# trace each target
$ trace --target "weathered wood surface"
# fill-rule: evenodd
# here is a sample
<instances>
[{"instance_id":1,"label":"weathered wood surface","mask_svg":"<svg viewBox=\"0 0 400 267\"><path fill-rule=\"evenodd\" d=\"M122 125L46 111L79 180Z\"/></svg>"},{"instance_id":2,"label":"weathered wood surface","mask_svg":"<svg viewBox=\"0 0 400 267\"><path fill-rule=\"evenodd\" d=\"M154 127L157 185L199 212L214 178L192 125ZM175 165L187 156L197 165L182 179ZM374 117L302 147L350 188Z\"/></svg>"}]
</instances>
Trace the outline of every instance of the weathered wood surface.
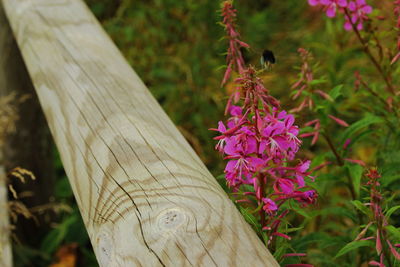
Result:
<instances>
[{"instance_id":1,"label":"weathered wood surface","mask_svg":"<svg viewBox=\"0 0 400 267\"><path fill-rule=\"evenodd\" d=\"M5 9L58 148L100 265L107 266L279 266L238 212L221 188L159 105L81 0L3 0Z\"/></svg>"}]
</instances>

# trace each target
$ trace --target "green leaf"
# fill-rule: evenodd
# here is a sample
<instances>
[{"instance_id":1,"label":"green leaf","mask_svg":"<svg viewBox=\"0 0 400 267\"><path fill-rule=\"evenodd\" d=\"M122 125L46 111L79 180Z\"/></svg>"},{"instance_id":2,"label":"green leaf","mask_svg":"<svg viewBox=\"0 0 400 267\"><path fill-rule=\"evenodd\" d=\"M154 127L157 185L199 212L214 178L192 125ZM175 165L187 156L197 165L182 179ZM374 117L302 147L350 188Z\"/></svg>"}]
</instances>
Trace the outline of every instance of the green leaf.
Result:
<instances>
[{"instance_id":1,"label":"green leaf","mask_svg":"<svg viewBox=\"0 0 400 267\"><path fill-rule=\"evenodd\" d=\"M344 85L342 84L335 86L334 88L330 90L329 94L334 100L341 95L342 95L342 92L341 91Z\"/></svg>"},{"instance_id":2,"label":"green leaf","mask_svg":"<svg viewBox=\"0 0 400 267\"><path fill-rule=\"evenodd\" d=\"M52 254L63 241L65 238L68 232L70 225L74 224L75 223L77 219L75 216L70 216L72 217L67 217L58 227L50 231L46 236L42 242L41 246L41 250L49 254Z\"/></svg>"},{"instance_id":3,"label":"green leaf","mask_svg":"<svg viewBox=\"0 0 400 267\"><path fill-rule=\"evenodd\" d=\"M313 217L309 215L311 214L309 214L302 208L297 205L298 204L293 203L292 207L293 211L304 217L308 219L312 218Z\"/></svg>"},{"instance_id":4,"label":"green leaf","mask_svg":"<svg viewBox=\"0 0 400 267\"><path fill-rule=\"evenodd\" d=\"M349 171L354 189L357 197L358 197L360 193L361 181L362 176L364 168L361 166L357 164L352 164L348 163L350 164L346 164L346 166Z\"/></svg>"},{"instance_id":5,"label":"green leaf","mask_svg":"<svg viewBox=\"0 0 400 267\"><path fill-rule=\"evenodd\" d=\"M73 193L67 177L65 176L62 177L62 178L57 181L55 188L55 195L60 198L68 198L73 196Z\"/></svg>"},{"instance_id":6,"label":"green leaf","mask_svg":"<svg viewBox=\"0 0 400 267\"><path fill-rule=\"evenodd\" d=\"M248 223L256 228L259 228L260 226L260 225L255 216L247 209L240 206L239 207L240 211L243 216Z\"/></svg>"},{"instance_id":7,"label":"green leaf","mask_svg":"<svg viewBox=\"0 0 400 267\"><path fill-rule=\"evenodd\" d=\"M351 201L351 203L359 210L368 216L370 215L370 211L369 208L364 205L364 204L357 200Z\"/></svg>"},{"instance_id":8,"label":"green leaf","mask_svg":"<svg viewBox=\"0 0 400 267\"><path fill-rule=\"evenodd\" d=\"M336 254L335 258L337 258L345 254L349 253L349 252L361 247L372 246L374 245L374 243L370 241L366 240L362 240L360 241L354 241L347 244Z\"/></svg>"},{"instance_id":9,"label":"green leaf","mask_svg":"<svg viewBox=\"0 0 400 267\"><path fill-rule=\"evenodd\" d=\"M392 183L398 180L400 180L400 174L396 174L398 175L386 175L382 177L382 185L384 186L388 186Z\"/></svg>"},{"instance_id":10,"label":"green leaf","mask_svg":"<svg viewBox=\"0 0 400 267\"><path fill-rule=\"evenodd\" d=\"M310 84L311 85L315 85L325 83L327 82L326 79L322 79L324 78L320 79L316 79L311 81Z\"/></svg>"},{"instance_id":11,"label":"green leaf","mask_svg":"<svg viewBox=\"0 0 400 267\"><path fill-rule=\"evenodd\" d=\"M278 247L274 253L274 255L273 253L274 258L278 259L283 258L281 257L289 251L287 251L290 247L287 243L288 242L286 242L282 244L281 244L278 246L276 247Z\"/></svg>"},{"instance_id":12,"label":"green leaf","mask_svg":"<svg viewBox=\"0 0 400 267\"><path fill-rule=\"evenodd\" d=\"M375 124L382 123L383 121L384 120L379 117L375 116L371 114L367 114L364 118L356 122L351 125L343 132L340 143L342 144L346 141L345 140L351 137L360 130L370 125Z\"/></svg>"},{"instance_id":13,"label":"green leaf","mask_svg":"<svg viewBox=\"0 0 400 267\"><path fill-rule=\"evenodd\" d=\"M319 211L319 213L320 215L325 216L335 216L346 217L352 219L355 223L357 220L357 218L355 212L351 209L343 207L337 206L329 206Z\"/></svg>"},{"instance_id":14,"label":"green leaf","mask_svg":"<svg viewBox=\"0 0 400 267\"><path fill-rule=\"evenodd\" d=\"M226 177L225 179L225 174L221 174L216 177L216 179L219 184L223 189L226 192L230 192L230 190L228 186L227 187Z\"/></svg>"},{"instance_id":15,"label":"green leaf","mask_svg":"<svg viewBox=\"0 0 400 267\"><path fill-rule=\"evenodd\" d=\"M390 218L390 217L396 210L400 209L400 205L396 206L395 206L391 208L386 212L385 216L388 218Z\"/></svg>"},{"instance_id":16,"label":"green leaf","mask_svg":"<svg viewBox=\"0 0 400 267\"><path fill-rule=\"evenodd\" d=\"M289 233L298 231L303 229L305 227L298 227L294 228L289 228L285 230L285 233Z\"/></svg>"},{"instance_id":17,"label":"green leaf","mask_svg":"<svg viewBox=\"0 0 400 267\"><path fill-rule=\"evenodd\" d=\"M392 235L398 240L400 240L400 230L397 228L391 225L389 225L385 227L388 232Z\"/></svg>"}]
</instances>

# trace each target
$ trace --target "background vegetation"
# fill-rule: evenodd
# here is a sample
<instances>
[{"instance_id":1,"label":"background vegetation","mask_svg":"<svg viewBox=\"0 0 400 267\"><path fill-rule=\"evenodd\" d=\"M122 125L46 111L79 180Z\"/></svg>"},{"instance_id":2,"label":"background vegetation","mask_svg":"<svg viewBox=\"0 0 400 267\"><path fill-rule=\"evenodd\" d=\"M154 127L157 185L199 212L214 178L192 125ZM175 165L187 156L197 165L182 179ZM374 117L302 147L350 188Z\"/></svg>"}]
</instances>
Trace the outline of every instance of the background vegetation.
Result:
<instances>
[{"instance_id":1,"label":"background vegetation","mask_svg":"<svg viewBox=\"0 0 400 267\"><path fill-rule=\"evenodd\" d=\"M400 153L398 118L372 95L364 90L354 90L354 71L362 73L373 89L386 100L383 84L353 33L344 31L341 20L326 18L323 13L311 8L306 1L294 0L287 1L267 0L247 1L237 0L238 24L243 39L253 48L244 55L247 61L258 66L261 52L267 48L274 51L277 61L272 71L267 72L263 78L270 93L280 100L287 111L300 103L291 99L291 86L297 79L302 61L296 49L303 46L313 54L312 64L316 81L313 85L330 94L334 99L333 104L317 100L318 107L297 117L297 124L301 126L314 117L323 117L330 114L340 117L350 124L350 128L342 128L329 119L322 120L324 130L330 137L341 156L362 160L370 166L377 166L382 176L381 182L386 200L384 210L399 205ZM220 88L226 48L226 42L219 40L224 35L222 27L216 24L220 19L218 12L220 2L213 0L151 0L147 1L123 0L86 0L89 6L130 63L211 171L226 188L223 176L224 162L214 149L214 133L209 131L222 117L230 85L225 89ZM359 266L377 257L372 244L348 252L341 256L335 257L345 245L353 240L361 230L359 226L367 223L369 214L363 214L354 201L363 202L369 194L362 189L367 181L363 179L364 167L348 162L341 164L333 164L319 171L314 186L320 196L318 202L313 208L290 215L290 223L298 230L291 233L292 239L291 243L281 243L282 251L278 251L278 256L285 252L307 252L305 262L320 266ZM56 157L57 180L54 195L56 202L67 207L53 217L49 232L45 233L35 245L18 244L14 246L16 266L60 266L67 256L75 257L81 266L97 266L91 247L60 160ZM337 158L323 137L312 147L309 138L304 140L301 157L311 159L314 166L327 161L336 162ZM387 20L379 22L382 28L390 29L395 24L392 13L392 1L368 1L375 7L380 7L383 11L374 15L386 16ZM389 222L395 227L390 236L400 242L400 213L394 209ZM396 47L396 34L381 30L378 37L390 50ZM392 72L393 82L396 86L399 68L386 66ZM352 138L350 149L343 149L344 140ZM356 195L351 194L349 187L355 187Z\"/></svg>"}]
</instances>

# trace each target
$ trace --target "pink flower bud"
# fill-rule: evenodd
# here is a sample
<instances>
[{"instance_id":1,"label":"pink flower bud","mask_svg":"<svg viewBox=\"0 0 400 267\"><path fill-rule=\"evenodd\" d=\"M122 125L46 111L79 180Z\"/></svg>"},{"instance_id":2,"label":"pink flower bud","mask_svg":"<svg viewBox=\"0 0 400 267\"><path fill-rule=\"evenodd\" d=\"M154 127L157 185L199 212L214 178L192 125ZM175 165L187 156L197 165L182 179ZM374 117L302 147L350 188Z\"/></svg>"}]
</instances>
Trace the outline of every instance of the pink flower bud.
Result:
<instances>
[{"instance_id":1,"label":"pink flower bud","mask_svg":"<svg viewBox=\"0 0 400 267\"><path fill-rule=\"evenodd\" d=\"M336 117L332 115L328 115L329 117L337 123L342 126L347 127L349 126L349 124L343 120Z\"/></svg>"}]
</instances>

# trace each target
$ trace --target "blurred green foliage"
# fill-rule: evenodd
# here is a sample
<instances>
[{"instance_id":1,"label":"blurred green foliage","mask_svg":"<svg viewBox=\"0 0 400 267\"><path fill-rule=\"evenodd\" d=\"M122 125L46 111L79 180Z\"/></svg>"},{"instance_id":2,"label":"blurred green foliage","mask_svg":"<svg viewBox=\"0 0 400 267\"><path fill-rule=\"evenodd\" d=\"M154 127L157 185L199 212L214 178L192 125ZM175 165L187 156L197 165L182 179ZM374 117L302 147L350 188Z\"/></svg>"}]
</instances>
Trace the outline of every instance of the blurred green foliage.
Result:
<instances>
[{"instance_id":1,"label":"blurred green foliage","mask_svg":"<svg viewBox=\"0 0 400 267\"><path fill-rule=\"evenodd\" d=\"M299 126L319 115L325 132L329 134L342 157L352 157L364 160L371 166L377 166L383 177L381 182L386 192L384 196L391 202L386 209L399 204L400 178L400 135L397 118L387 111L380 101L363 90L354 90L354 71L358 70L365 77L371 88L386 98L383 84L352 33L345 32L340 21L336 19L327 19L322 12L316 12L307 5L307 1L293 0L287 1L267 0L251 1L237 0L235 4L238 10L238 25L244 41L250 44L252 50L244 52L246 61L257 66L261 52L265 47L275 52L277 60L274 69L263 77L271 94L280 99L284 108L288 110L299 104L291 99L291 85L296 81L301 63L297 50L301 46L313 52L316 87L330 94L335 102L331 103L316 98L316 113L309 113L296 119ZM213 0L189 0L185 1L163 0L138 1L132 0L86 0L89 6L126 58L221 184L227 190L223 176L224 162L214 150L213 133L208 130L222 120L227 94L220 86L223 70L226 42L220 39L224 35L222 27L216 24L220 19L218 12L220 2ZM340 250L353 240L360 230L359 226L365 219L348 191L349 183L354 187L357 199L363 201L367 195L362 189L365 183L363 176L364 169L347 161L343 166L331 166L320 171L314 185L320 196L317 206L310 210L304 210L292 203L296 212L290 217L292 242L278 242L276 256L289 252L308 252L307 262L320 266L355 266L374 257L374 253L367 243L346 246L347 253L335 257ZM85 260L85 266L97 266L69 185L58 160L60 176L55 194L57 201L73 206L72 212L60 215L57 225L44 239L41 249L17 247L17 266L30 266L29 262L35 261L37 266L45 266L54 260L54 253L61 244L77 242ZM305 138L301 157L313 159L313 166L329 161L335 162L336 158L323 138L314 146L310 146L310 140ZM345 129L338 126L325 116L330 113L345 120L352 125ZM395 38L382 30L379 37L391 48L395 47ZM400 212L394 209L390 220L395 227L399 227ZM352 139L351 150L343 150L343 144L348 137ZM241 212L250 223L255 218L242 207ZM399 72L398 67L391 71L396 83ZM390 28L387 21L381 26Z\"/></svg>"}]
</instances>

